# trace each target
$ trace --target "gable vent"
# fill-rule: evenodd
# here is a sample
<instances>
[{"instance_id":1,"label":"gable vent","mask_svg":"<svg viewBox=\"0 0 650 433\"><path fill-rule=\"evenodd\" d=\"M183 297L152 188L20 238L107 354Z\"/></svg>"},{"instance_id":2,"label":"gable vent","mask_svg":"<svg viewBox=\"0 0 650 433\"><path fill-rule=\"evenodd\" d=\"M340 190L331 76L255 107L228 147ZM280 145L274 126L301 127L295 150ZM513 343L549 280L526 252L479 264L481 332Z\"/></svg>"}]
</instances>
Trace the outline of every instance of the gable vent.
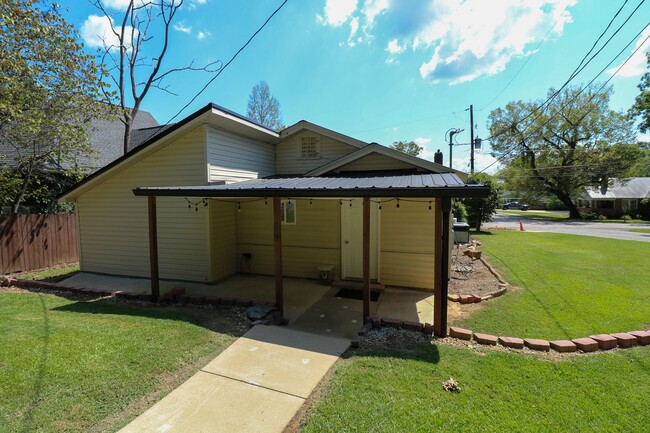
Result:
<instances>
[{"instance_id":1,"label":"gable vent","mask_svg":"<svg viewBox=\"0 0 650 433\"><path fill-rule=\"evenodd\" d=\"M321 151L320 140L315 136L305 136L300 138L299 146L298 151L298 158L303 160L310 159L321 159Z\"/></svg>"}]
</instances>

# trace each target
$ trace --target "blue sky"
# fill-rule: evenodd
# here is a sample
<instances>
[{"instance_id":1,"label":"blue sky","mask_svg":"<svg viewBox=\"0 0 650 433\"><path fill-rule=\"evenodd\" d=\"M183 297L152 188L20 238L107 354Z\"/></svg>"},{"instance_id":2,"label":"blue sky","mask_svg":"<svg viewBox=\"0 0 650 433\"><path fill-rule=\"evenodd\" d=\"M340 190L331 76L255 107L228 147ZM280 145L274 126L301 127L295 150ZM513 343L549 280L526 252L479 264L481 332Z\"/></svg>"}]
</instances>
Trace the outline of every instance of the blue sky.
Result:
<instances>
[{"instance_id":1,"label":"blue sky","mask_svg":"<svg viewBox=\"0 0 650 433\"><path fill-rule=\"evenodd\" d=\"M543 98L550 87L558 87L566 80L624 1L592 0L290 0L227 69L175 121L181 119L211 101L244 115L251 87L264 79L280 102L286 125L304 119L365 141L389 145L396 140L415 140L426 148L422 156L431 160L436 149L442 150L448 163L445 133L449 128L465 128L457 138L460 143L469 142L469 105L474 104L477 137L487 137L486 121L490 111L512 100L531 100ZM197 65L230 58L280 4L283 0L186 0L174 21L171 43L164 68L182 67L192 61ZM630 40L632 44L612 65L614 71L649 34L650 2L643 4L592 63L571 82L577 84L589 82ZM166 83L178 97L153 89L142 106L164 124L199 91L212 75L205 72L184 72L172 76ZM93 6L84 0L60 0L66 18L79 30L89 51L99 44L97 37L109 24ZM637 86L646 66L643 53L650 49L648 42L611 81L614 91L610 107L627 111L638 92ZM599 46L625 21L641 0L628 1ZM454 147L454 168L467 170L469 146ZM103 0L108 10L118 18L126 0ZM477 170L493 163L488 146L477 157ZM604 72L598 80L606 81L612 72ZM150 44L161 40L156 34Z\"/></svg>"}]
</instances>

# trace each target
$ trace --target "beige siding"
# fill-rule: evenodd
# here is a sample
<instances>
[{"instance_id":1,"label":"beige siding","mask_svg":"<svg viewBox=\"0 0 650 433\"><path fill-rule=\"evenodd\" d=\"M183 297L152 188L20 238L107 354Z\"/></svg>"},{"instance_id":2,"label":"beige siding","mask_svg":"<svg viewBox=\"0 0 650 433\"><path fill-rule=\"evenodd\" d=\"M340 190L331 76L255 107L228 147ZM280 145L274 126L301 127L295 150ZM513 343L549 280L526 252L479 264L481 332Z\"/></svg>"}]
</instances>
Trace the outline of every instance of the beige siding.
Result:
<instances>
[{"instance_id":1,"label":"beige siding","mask_svg":"<svg viewBox=\"0 0 650 433\"><path fill-rule=\"evenodd\" d=\"M302 174L315 169L355 151L359 149L349 145L315 133L305 131L277 144L276 147L276 173L280 175L295 175ZM308 136L317 137L320 144L321 154L319 159L300 159L299 155L301 139Z\"/></svg>"},{"instance_id":2,"label":"beige siding","mask_svg":"<svg viewBox=\"0 0 650 433\"><path fill-rule=\"evenodd\" d=\"M392 201L382 204L381 219L380 268L382 284L411 287L433 290L434 286L434 203L431 204L432 208L431 212L428 211L428 201L416 202L406 202L402 200L399 209L395 208L396 202Z\"/></svg>"},{"instance_id":3,"label":"beige siding","mask_svg":"<svg viewBox=\"0 0 650 433\"><path fill-rule=\"evenodd\" d=\"M210 220L212 276L214 280L221 280L237 272L237 211L237 207L235 203L226 202L214 200L210 200Z\"/></svg>"},{"instance_id":4,"label":"beige siding","mask_svg":"<svg viewBox=\"0 0 650 433\"><path fill-rule=\"evenodd\" d=\"M136 162L80 196L77 201L78 207L82 271L149 277L149 264L147 198L133 196L132 189L139 186L162 186L204 184L207 179L203 128L198 128L172 142L144 159ZM157 198L160 277L201 281L209 281L210 277L208 242L208 207L199 206L197 211L188 208L184 198Z\"/></svg>"},{"instance_id":5,"label":"beige siding","mask_svg":"<svg viewBox=\"0 0 650 433\"><path fill-rule=\"evenodd\" d=\"M335 172L360 171L385 170L408 169L417 168L412 165L384 155L376 153L370 153L370 154L357 160L336 169Z\"/></svg>"},{"instance_id":6,"label":"beige siding","mask_svg":"<svg viewBox=\"0 0 650 433\"><path fill-rule=\"evenodd\" d=\"M338 276L340 261L340 212L338 200L313 200L312 204L307 200L298 200L296 212L297 221L295 225L282 225L283 261L284 276L312 278L318 278L317 266L322 265L335 265ZM263 200L241 204L241 212L237 212L238 244L238 257L247 252L252 254L251 268L242 271L270 275L274 273L272 211L271 200L265 205Z\"/></svg>"},{"instance_id":7,"label":"beige siding","mask_svg":"<svg viewBox=\"0 0 650 433\"><path fill-rule=\"evenodd\" d=\"M275 174L275 158L273 145L237 135L212 127L207 127L207 157L209 176L209 181L224 181L228 183L269 176Z\"/></svg>"}]
</instances>

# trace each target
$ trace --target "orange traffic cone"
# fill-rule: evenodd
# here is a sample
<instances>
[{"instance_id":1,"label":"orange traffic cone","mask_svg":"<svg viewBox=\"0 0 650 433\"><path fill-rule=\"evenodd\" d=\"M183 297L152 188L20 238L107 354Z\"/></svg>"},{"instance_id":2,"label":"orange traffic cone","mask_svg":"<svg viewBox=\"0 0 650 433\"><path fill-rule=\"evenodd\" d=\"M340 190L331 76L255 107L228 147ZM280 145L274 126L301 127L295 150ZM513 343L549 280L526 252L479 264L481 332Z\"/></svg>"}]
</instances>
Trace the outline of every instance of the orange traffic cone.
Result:
<instances>
[{"instance_id":1,"label":"orange traffic cone","mask_svg":"<svg viewBox=\"0 0 650 433\"><path fill-rule=\"evenodd\" d=\"M525 231L523 223L523 219L520 219L520 231Z\"/></svg>"}]
</instances>

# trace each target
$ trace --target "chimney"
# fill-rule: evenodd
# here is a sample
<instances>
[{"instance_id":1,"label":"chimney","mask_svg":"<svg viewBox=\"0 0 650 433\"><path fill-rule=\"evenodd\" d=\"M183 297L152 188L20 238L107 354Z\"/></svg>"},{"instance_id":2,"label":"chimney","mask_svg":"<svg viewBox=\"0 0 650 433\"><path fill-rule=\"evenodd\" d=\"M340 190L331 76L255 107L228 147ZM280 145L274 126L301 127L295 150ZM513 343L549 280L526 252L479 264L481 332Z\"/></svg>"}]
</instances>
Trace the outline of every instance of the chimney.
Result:
<instances>
[{"instance_id":1,"label":"chimney","mask_svg":"<svg viewBox=\"0 0 650 433\"><path fill-rule=\"evenodd\" d=\"M434 156L434 162L438 164L443 165L443 155L439 148L435 153Z\"/></svg>"}]
</instances>

